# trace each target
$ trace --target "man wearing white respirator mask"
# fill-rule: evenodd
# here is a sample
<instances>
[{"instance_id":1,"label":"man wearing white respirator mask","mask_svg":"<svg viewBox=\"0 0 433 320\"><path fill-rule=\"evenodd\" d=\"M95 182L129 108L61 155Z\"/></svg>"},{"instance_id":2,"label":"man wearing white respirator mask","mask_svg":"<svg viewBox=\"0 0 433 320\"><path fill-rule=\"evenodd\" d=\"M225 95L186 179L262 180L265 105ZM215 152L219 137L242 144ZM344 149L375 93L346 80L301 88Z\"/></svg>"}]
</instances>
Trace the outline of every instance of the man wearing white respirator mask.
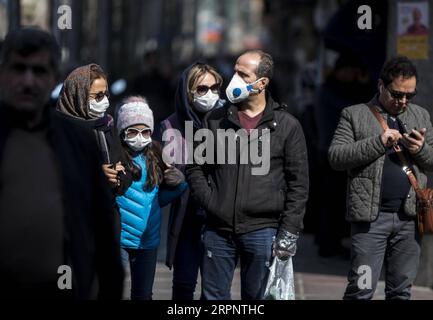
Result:
<instances>
[{"instance_id":1,"label":"man wearing white respirator mask","mask_svg":"<svg viewBox=\"0 0 433 320\"><path fill-rule=\"evenodd\" d=\"M251 93L254 94L259 94L261 89L254 89L254 86L261 81L264 83L268 82L264 78L260 78L248 84L238 73L235 73L233 77L226 90L226 94L230 102L234 104L239 103L245 100L249 97Z\"/></svg>"},{"instance_id":2,"label":"man wearing white respirator mask","mask_svg":"<svg viewBox=\"0 0 433 320\"><path fill-rule=\"evenodd\" d=\"M240 55L234 67L235 73L226 90L227 97L231 103L221 108L209 112L204 119L204 126L217 137L219 132L236 132L234 144L217 145L213 153L215 158L212 163L187 165L186 173L192 196L206 211L205 231L203 235L204 255L202 267L202 298L208 300L230 300L231 281L239 257L241 264L241 299L246 300L262 300L269 271L269 266L274 255L283 260L296 254L296 242L303 227L303 219L308 193L308 165L305 139L299 122L287 112L285 106L274 102L267 89L273 75L273 61L270 55L259 50L252 50ZM261 165L266 169L258 172L258 164L252 157L261 158ZM222 165L218 156L223 154L225 158ZM251 153L244 158L245 152ZM247 139L248 146L243 145ZM228 159L236 159L234 163Z\"/></svg>"}]
</instances>

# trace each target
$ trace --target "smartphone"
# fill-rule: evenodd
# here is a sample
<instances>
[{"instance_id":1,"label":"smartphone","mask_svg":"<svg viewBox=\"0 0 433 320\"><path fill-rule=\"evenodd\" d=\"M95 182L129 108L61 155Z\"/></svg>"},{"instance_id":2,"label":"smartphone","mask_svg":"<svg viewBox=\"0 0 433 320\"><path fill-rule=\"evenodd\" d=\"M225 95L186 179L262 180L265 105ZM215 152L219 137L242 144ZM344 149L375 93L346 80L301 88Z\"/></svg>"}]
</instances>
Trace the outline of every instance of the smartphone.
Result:
<instances>
[{"instance_id":1,"label":"smartphone","mask_svg":"<svg viewBox=\"0 0 433 320\"><path fill-rule=\"evenodd\" d=\"M409 137L413 138L417 138L416 137L413 131L411 130L409 134L406 124L404 123L402 127L403 128L403 132L404 134L408 134L409 136ZM418 131L417 127L415 127L412 129Z\"/></svg>"},{"instance_id":2,"label":"smartphone","mask_svg":"<svg viewBox=\"0 0 433 320\"><path fill-rule=\"evenodd\" d=\"M416 137L413 131L410 131L412 132L408 135L412 138L416 138ZM417 127L415 127L412 129L418 131Z\"/></svg>"}]
</instances>

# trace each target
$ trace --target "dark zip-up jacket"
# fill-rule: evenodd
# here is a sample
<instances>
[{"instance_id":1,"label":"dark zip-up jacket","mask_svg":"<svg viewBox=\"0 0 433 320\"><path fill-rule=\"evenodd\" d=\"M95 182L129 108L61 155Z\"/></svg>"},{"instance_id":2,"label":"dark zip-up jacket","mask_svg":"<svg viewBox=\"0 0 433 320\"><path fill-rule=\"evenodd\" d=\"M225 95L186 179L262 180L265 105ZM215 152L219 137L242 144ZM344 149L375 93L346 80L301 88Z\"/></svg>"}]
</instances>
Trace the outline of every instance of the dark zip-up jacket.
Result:
<instances>
[{"instance_id":1,"label":"dark zip-up jacket","mask_svg":"<svg viewBox=\"0 0 433 320\"><path fill-rule=\"evenodd\" d=\"M242 234L268 227L282 228L296 234L303 229L303 219L308 193L308 165L305 139L300 123L286 111L284 106L273 101L270 95L266 95L267 103L262 118L255 129L259 129L259 136L249 142L249 147L256 145L263 155L264 147L263 143L269 136L270 146L270 152L269 171L264 174L253 174L252 169L256 169L262 165L253 164L244 144L236 143L236 155L228 153L228 142L224 149L215 145L214 154L214 164L195 165L188 165L186 170L192 196L207 212L207 225L219 230ZM238 109L236 105L229 105L211 112L205 117L204 126L211 131L217 142L217 129L238 131L241 127L238 116ZM217 164L218 154L224 150L225 154L224 164ZM234 164L230 164L227 155L235 159ZM263 129L268 129L268 134L264 133ZM245 161L245 155L249 160Z\"/></svg>"},{"instance_id":2,"label":"dark zip-up jacket","mask_svg":"<svg viewBox=\"0 0 433 320\"><path fill-rule=\"evenodd\" d=\"M56 156L60 171L64 209L64 230L65 264L72 266L73 280L72 289L74 297L78 299L92 299L92 284L96 276L99 284L99 298L121 299L123 287L123 269L121 264L120 255L119 237L115 230L115 216L110 198L110 193L106 179L101 169L102 160L98 151L94 136L89 129L72 121L67 117L52 109L47 109L45 116L48 123L48 139ZM14 125L15 121L20 121L8 113L4 105L0 104L0 162L3 157L4 146ZM50 221L46 221L46 226L50 229Z\"/></svg>"}]
</instances>

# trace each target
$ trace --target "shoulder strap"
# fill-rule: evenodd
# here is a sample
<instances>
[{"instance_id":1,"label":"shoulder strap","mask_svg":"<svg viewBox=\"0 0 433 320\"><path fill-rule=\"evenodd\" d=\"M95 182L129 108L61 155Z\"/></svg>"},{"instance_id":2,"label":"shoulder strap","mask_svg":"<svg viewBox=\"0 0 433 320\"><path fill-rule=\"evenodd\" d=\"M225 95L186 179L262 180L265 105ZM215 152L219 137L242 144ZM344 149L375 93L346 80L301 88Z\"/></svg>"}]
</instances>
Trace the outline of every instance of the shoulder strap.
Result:
<instances>
[{"instance_id":1,"label":"shoulder strap","mask_svg":"<svg viewBox=\"0 0 433 320\"><path fill-rule=\"evenodd\" d=\"M403 165L403 170L406 174L412 186L418 194L419 188L420 190L419 185L417 180L410 167L399 145L394 145L393 148L399 157ZM379 122L384 130L384 131L388 129L390 129L389 128L386 121L385 120L378 111L376 106L368 102L368 106L371 111Z\"/></svg>"},{"instance_id":2,"label":"shoulder strap","mask_svg":"<svg viewBox=\"0 0 433 320\"><path fill-rule=\"evenodd\" d=\"M371 111L378 121L384 130L385 132L388 128L389 129L387 122L385 120L378 111L377 108L378 107L374 105L369 103L368 106Z\"/></svg>"}]
</instances>

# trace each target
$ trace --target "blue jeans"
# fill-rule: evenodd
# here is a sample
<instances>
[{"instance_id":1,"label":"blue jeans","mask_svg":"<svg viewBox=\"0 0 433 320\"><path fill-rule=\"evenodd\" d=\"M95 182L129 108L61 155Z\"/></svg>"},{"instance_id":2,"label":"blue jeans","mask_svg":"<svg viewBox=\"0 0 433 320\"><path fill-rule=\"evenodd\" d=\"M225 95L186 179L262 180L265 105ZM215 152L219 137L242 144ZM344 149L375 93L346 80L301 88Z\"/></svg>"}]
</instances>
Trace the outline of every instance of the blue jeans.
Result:
<instances>
[{"instance_id":1,"label":"blue jeans","mask_svg":"<svg viewBox=\"0 0 433 320\"><path fill-rule=\"evenodd\" d=\"M202 268L202 300L230 300L231 285L238 258L240 258L241 270L241 296L242 300L259 300L263 298L269 271L270 262L272 258L272 243L278 230L274 228L266 228L244 234L224 233L215 231L210 229L206 230L203 235L204 253Z\"/></svg>"},{"instance_id":2,"label":"blue jeans","mask_svg":"<svg viewBox=\"0 0 433 320\"><path fill-rule=\"evenodd\" d=\"M352 241L351 252L351 269L348 276L348 284L343 299L347 300L352 299L360 299L364 300L372 298L375 292L383 264L385 265L385 293L386 299L410 299L411 293L411 287L416 277L419 262L420 252L420 245L415 220L406 216L401 213L380 212L377 220L370 222L360 222L352 223L351 228L351 237ZM371 288L364 285L358 285L363 283L365 276L365 271L358 269L362 266L366 266L371 272Z\"/></svg>"},{"instance_id":3,"label":"blue jeans","mask_svg":"<svg viewBox=\"0 0 433 320\"><path fill-rule=\"evenodd\" d=\"M157 255L157 249L151 249L147 250L143 249L128 249L122 248L121 251L122 261L126 270L129 263L131 276L131 300L152 300L152 291L156 269Z\"/></svg>"}]
</instances>

